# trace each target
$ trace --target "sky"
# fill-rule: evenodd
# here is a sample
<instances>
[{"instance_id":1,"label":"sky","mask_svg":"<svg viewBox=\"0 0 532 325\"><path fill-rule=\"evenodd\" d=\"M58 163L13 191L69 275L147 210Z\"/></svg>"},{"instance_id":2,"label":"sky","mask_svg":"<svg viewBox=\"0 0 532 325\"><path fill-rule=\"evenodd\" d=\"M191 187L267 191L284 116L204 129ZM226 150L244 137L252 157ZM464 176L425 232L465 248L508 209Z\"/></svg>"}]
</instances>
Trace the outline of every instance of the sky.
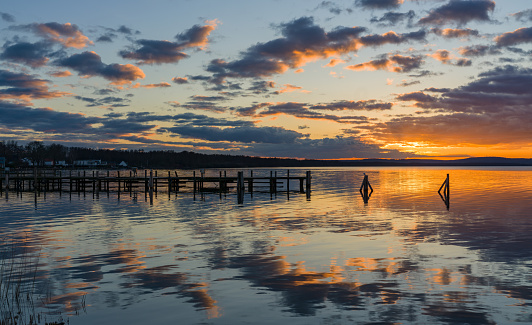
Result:
<instances>
[{"instance_id":1,"label":"sky","mask_svg":"<svg viewBox=\"0 0 532 325\"><path fill-rule=\"evenodd\" d=\"M284 1L204 0L105 1L95 0L89 2L20 0L0 7L0 140L19 142L40 141L68 146L116 149L171 150L221 154L319 159L402 158L432 158L447 159L490 156L532 159L532 2L528 0L415 0Z\"/></svg>"}]
</instances>

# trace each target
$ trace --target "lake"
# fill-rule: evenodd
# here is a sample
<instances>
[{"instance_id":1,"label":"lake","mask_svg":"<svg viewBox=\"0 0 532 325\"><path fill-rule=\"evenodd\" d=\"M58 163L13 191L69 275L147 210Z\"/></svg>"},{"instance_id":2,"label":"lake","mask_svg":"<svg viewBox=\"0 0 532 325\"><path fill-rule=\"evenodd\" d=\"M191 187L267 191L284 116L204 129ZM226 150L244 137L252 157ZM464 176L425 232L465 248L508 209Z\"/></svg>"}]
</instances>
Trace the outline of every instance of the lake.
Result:
<instances>
[{"instance_id":1,"label":"lake","mask_svg":"<svg viewBox=\"0 0 532 325\"><path fill-rule=\"evenodd\" d=\"M36 275L31 285L37 312L48 320L63 319L72 324L300 324L495 324L532 323L532 167L412 168L369 168L312 168L312 190L310 199L297 192L271 194L263 192L246 193L243 204L237 204L237 193L196 195L159 192L151 204L143 192L131 194L101 193L96 197L91 193L42 193L36 198L32 192L2 194L0 202L0 237L2 241L3 272L18 259L25 261L23 274ZM374 191L366 202L359 191L365 172ZM448 174L450 178L449 206L437 192ZM307 169L290 169L290 175L304 175ZM269 174L270 170L254 170L254 175ZM207 174L217 175L218 170L207 170ZM285 170L277 169L279 175L285 175Z\"/></svg>"}]
</instances>

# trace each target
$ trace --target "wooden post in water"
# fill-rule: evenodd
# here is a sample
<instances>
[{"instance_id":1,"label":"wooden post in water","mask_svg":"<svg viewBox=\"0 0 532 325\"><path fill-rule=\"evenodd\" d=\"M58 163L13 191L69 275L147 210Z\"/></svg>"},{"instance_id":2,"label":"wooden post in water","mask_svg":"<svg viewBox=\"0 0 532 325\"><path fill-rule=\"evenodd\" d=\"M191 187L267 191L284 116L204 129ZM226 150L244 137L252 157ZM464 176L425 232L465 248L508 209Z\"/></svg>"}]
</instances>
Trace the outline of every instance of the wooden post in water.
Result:
<instances>
[{"instance_id":1,"label":"wooden post in water","mask_svg":"<svg viewBox=\"0 0 532 325\"><path fill-rule=\"evenodd\" d=\"M238 204L243 204L244 198L245 189L244 182L243 171L239 171L237 175L237 192Z\"/></svg>"},{"instance_id":2,"label":"wooden post in water","mask_svg":"<svg viewBox=\"0 0 532 325\"><path fill-rule=\"evenodd\" d=\"M175 184L176 192L179 192L180 190L179 177L176 170L175 172L174 170L176 178L175 180Z\"/></svg>"},{"instance_id":3,"label":"wooden post in water","mask_svg":"<svg viewBox=\"0 0 532 325\"><path fill-rule=\"evenodd\" d=\"M307 200L309 200L311 196L311 171L306 171L306 194Z\"/></svg>"},{"instance_id":4,"label":"wooden post in water","mask_svg":"<svg viewBox=\"0 0 532 325\"><path fill-rule=\"evenodd\" d=\"M248 192L252 194L253 194L253 182L254 184L253 177L253 170L250 170L250 178L248 182Z\"/></svg>"},{"instance_id":5,"label":"wooden post in water","mask_svg":"<svg viewBox=\"0 0 532 325\"><path fill-rule=\"evenodd\" d=\"M448 211L450 207L450 190L449 175L448 173L446 179L443 183L438 191L438 192L440 196L444 202L447 208ZM441 191L443 187L443 197Z\"/></svg>"},{"instance_id":6,"label":"wooden post in water","mask_svg":"<svg viewBox=\"0 0 532 325\"><path fill-rule=\"evenodd\" d=\"M360 189L361 194L363 198L364 203L368 203L370 197L372 192L373 192L373 189L370 183L369 184L368 174L367 176L364 172L364 178L361 186ZM371 192L369 191L371 188Z\"/></svg>"},{"instance_id":7,"label":"wooden post in water","mask_svg":"<svg viewBox=\"0 0 532 325\"><path fill-rule=\"evenodd\" d=\"M197 191L196 186L197 186L196 181L196 171L193 171L193 192L195 196L196 193L196 189Z\"/></svg>"},{"instance_id":8,"label":"wooden post in water","mask_svg":"<svg viewBox=\"0 0 532 325\"><path fill-rule=\"evenodd\" d=\"M158 172L159 171L155 170L155 179L153 181L154 192L157 193L158 189Z\"/></svg>"},{"instance_id":9,"label":"wooden post in water","mask_svg":"<svg viewBox=\"0 0 532 325\"><path fill-rule=\"evenodd\" d=\"M150 170L149 187L150 205L153 205L153 191L154 183L153 174L153 170Z\"/></svg>"},{"instance_id":10,"label":"wooden post in water","mask_svg":"<svg viewBox=\"0 0 532 325\"><path fill-rule=\"evenodd\" d=\"M289 185L290 177L290 170L287 170L287 178L286 189L288 193L290 189Z\"/></svg>"}]
</instances>

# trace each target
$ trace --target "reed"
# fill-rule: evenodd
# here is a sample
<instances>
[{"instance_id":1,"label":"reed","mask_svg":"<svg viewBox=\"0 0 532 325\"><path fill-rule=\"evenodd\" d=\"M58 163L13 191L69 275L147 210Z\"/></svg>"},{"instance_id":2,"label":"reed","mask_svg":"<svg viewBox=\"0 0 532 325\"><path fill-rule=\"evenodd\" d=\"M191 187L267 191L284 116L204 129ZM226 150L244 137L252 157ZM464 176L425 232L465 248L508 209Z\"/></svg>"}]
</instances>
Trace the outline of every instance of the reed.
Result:
<instances>
[{"instance_id":1,"label":"reed","mask_svg":"<svg viewBox=\"0 0 532 325\"><path fill-rule=\"evenodd\" d=\"M43 320L45 325L64 325L65 323L62 319L50 322L46 322L45 318L41 312L37 312L35 301L39 298L36 289L37 272L39 261L39 254L28 250L27 246L16 245L14 240L0 240L1 245L0 252L0 325L33 325L42 324Z\"/></svg>"}]
</instances>

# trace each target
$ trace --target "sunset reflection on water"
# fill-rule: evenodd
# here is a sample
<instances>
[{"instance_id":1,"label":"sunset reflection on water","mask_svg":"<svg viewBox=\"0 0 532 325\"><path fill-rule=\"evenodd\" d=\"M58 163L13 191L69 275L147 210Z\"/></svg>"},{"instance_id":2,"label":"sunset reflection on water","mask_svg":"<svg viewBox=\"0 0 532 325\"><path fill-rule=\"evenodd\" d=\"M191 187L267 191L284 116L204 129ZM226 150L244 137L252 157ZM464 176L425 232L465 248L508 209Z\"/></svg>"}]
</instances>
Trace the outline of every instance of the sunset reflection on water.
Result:
<instances>
[{"instance_id":1,"label":"sunset reflection on water","mask_svg":"<svg viewBox=\"0 0 532 325\"><path fill-rule=\"evenodd\" d=\"M110 194L97 197L51 193L38 197L37 207L32 193L12 194L0 201L1 216L0 233L6 245L14 245L18 253L39 254L37 287L48 297L43 308L70 315L70 324L114 323L119 322L162 324L180 322L189 324L286 323L296 324L351 323L476 323L532 322L529 309L532 304L532 219L532 169L528 168L331 168L312 170L312 199L307 200L305 194L280 192L272 197L267 193L246 194L243 205L237 205L235 194L208 194L195 201L191 193L170 194L160 191L151 206L142 193L136 196ZM450 173L450 207L449 212L436 191ZM366 204L358 192L365 172L375 191ZM293 169L291 176L305 171Z\"/></svg>"}]
</instances>

